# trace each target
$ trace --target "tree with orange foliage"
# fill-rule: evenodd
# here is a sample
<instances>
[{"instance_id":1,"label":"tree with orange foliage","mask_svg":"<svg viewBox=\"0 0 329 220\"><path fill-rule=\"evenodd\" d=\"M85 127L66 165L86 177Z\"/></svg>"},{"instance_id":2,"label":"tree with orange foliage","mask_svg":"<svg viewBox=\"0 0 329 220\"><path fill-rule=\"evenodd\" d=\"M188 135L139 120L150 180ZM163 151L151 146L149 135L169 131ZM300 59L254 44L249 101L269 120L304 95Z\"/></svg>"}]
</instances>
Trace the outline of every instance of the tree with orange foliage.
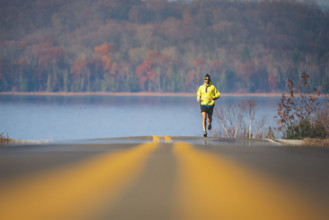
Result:
<instances>
[{"instance_id":1,"label":"tree with orange foliage","mask_svg":"<svg viewBox=\"0 0 329 220\"><path fill-rule=\"evenodd\" d=\"M104 44L97 46L94 48L94 52L99 56L100 56L104 71L104 81L103 81L101 90L117 90L118 86L117 86L119 82L115 82L117 79L116 75L117 71L117 61L116 63L113 57L113 54L115 50L114 45L109 43L104 43Z\"/></svg>"},{"instance_id":2,"label":"tree with orange foliage","mask_svg":"<svg viewBox=\"0 0 329 220\"><path fill-rule=\"evenodd\" d=\"M109 91L107 90L113 91L117 91L119 82L116 81L118 81L117 70L117 62L114 60L113 55L115 48L113 44L107 43L105 43L98 46L94 47L94 51L96 55L100 57L103 67L104 72L103 73L103 81L101 86L101 90L104 91Z\"/></svg>"},{"instance_id":3,"label":"tree with orange foliage","mask_svg":"<svg viewBox=\"0 0 329 220\"><path fill-rule=\"evenodd\" d=\"M114 47L112 44L108 43L104 43L104 44L97 46L94 48L94 52L100 56L104 66L104 69L109 71L110 73L114 73L115 71L115 62L113 58Z\"/></svg>"},{"instance_id":4,"label":"tree with orange foliage","mask_svg":"<svg viewBox=\"0 0 329 220\"><path fill-rule=\"evenodd\" d=\"M149 51L145 59L142 64L139 65L136 70L136 74L139 80L140 87L142 90L153 91L161 91L161 84L160 73L162 65L164 65L166 61L165 60L165 56L156 51Z\"/></svg>"},{"instance_id":5,"label":"tree with orange foliage","mask_svg":"<svg viewBox=\"0 0 329 220\"><path fill-rule=\"evenodd\" d=\"M104 44L97 46L94 48L95 53L102 55L100 56L106 55L111 56L113 54L114 50L114 46L112 44L108 43L104 43Z\"/></svg>"}]
</instances>

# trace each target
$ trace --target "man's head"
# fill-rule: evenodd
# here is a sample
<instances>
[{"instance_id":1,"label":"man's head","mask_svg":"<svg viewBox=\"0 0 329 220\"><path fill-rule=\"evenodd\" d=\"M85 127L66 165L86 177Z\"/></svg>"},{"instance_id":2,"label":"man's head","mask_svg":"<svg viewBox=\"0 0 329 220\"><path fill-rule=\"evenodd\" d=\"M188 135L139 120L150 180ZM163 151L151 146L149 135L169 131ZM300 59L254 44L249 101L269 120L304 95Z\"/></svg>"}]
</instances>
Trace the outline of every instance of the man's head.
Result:
<instances>
[{"instance_id":1,"label":"man's head","mask_svg":"<svg viewBox=\"0 0 329 220\"><path fill-rule=\"evenodd\" d=\"M208 75L207 73L204 77L205 83L209 84L211 80L209 73Z\"/></svg>"}]
</instances>

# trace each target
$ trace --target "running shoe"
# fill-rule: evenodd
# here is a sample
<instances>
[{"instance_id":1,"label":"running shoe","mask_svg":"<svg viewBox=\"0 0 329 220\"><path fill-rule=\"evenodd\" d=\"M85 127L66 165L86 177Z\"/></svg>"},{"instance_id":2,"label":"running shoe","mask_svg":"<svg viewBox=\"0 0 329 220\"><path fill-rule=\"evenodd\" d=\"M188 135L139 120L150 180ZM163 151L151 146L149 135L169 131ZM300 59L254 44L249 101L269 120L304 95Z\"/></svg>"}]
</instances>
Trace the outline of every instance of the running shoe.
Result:
<instances>
[{"instance_id":1,"label":"running shoe","mask_svg":"<svg viewBox=\"0 0 329 220\"><path fill-rule=\"evenodd\" d=\"M212 127L210 123L208 126L208 130L211 130Z\"/></svg>"},{"instance_id":2,"label":"running shoe","mask_svg":"<svg viewBox=\"0 0 329 220\"><path fill-rule=\"evenodd\" d=\"M206 137L207 137L207 132L205 130L203 136Z\"/></svg>"}]
</instances>

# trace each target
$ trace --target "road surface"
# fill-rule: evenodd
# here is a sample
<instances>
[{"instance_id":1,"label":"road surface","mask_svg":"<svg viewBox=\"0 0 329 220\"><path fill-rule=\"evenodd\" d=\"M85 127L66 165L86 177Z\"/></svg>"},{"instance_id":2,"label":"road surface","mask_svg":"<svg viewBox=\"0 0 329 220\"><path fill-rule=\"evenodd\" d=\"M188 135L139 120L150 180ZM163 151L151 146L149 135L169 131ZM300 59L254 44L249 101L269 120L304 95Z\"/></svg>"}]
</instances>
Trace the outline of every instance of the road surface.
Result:
<instances>
[{"instance_id":1,"label":"road surface","mask_svg":"<svg viewBox=\"0 0 329 220\"><path fill-rule=\"evenodd\" d=\"M329 148L320 147L292 146L277 145L272 142L207 138L156 136L140 137L78 141L61 143L4 145L0 147L0 219L7 220L71 220L98 219L171 220L210 220L214 219L235 220L278 220L329 219Z\"/></svg>"}]
</instances>

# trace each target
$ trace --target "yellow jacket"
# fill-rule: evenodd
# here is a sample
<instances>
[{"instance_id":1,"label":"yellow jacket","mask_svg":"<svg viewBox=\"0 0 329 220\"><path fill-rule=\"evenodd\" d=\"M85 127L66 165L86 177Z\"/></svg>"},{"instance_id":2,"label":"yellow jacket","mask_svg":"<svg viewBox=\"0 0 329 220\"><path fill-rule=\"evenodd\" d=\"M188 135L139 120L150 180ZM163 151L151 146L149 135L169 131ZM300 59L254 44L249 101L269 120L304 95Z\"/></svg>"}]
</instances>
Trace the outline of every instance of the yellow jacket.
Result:
<instances>
[{"instance_id":1,"label":"yellow jacket","mask_svg":"<svg viewBox=\"0 0 329 220\"><path fill-rule=\"evenodd\" d=\"M209 84L206 84L202 85L198 88L197 95L197 99L200 98L201 104L202 105L214 105L214 100L218 99L220 97L220 93L214 85L212 85L212 81L210 81ZM209 99L211 96L213 100L209 100Z\"/></svg>"}]
</instances>

